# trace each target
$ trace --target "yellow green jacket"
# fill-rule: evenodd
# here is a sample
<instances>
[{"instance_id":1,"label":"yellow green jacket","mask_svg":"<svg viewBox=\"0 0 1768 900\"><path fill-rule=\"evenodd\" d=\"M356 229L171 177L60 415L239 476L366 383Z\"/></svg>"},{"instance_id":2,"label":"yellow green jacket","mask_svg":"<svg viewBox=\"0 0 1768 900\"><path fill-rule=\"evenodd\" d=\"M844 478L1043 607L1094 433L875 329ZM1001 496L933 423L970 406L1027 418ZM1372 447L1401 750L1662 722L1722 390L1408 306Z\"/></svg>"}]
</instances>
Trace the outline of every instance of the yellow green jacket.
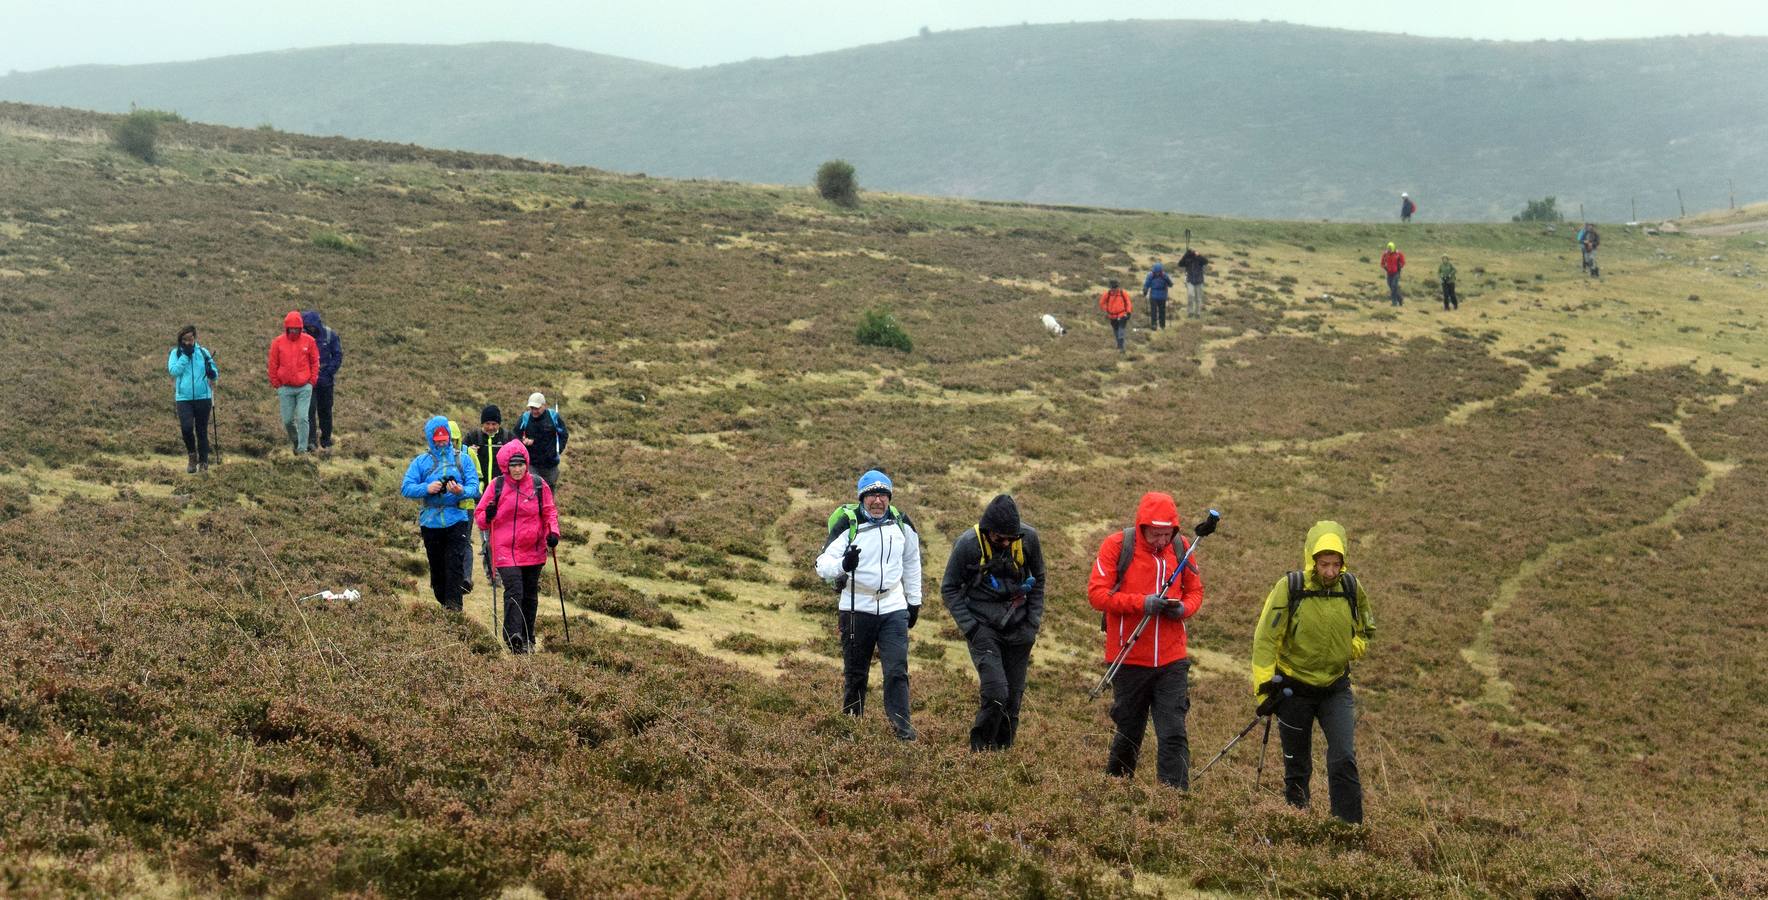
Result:
<instances>
[{"instance_id":1,"label":"yellow green jacket","mask_svg":"<svg viewBox=\"0 0 1768 900\"><path fill-rule=\"evenodd\" d=\"M1350 605L1343 597L1306 597L1300 601L1291 635L1288 621L1289 601L1287 576L1279 578L1266 598L1254 632L1251 672L1254 693L1279 670L1309 685L1325 687L1347 674L1349 663L1362 658L1376 630L1364 585L1358 580L1356 622L1352 621ZM1327 549L1345 555L1347 543L1344 528L1334 521L1319 521L1308 532L1304 553L1304 583L1306 590L1337 589L1338 578L1324 586L1314 570L1313 556ZM1349 571L1348 554L1344 570Z\"/></svg>"},{"instance_id":2,"label":"yellow green jacket","mask_svg":"<svg viewBox=\"0 0 1768 900\"><path fill-rule=\"evenodd\" d=\"M447 422L453 447L461 460L463 468L472 470L478 476L482 491L489 488L489 483L482 473L478 472L477 462L472 453L464 451L462 444L462 434L458 423L451 419ZM473 499L464 499L459 502L459 508L470 511L475 508L477 502Z\"/></svg>"}]
</instances>

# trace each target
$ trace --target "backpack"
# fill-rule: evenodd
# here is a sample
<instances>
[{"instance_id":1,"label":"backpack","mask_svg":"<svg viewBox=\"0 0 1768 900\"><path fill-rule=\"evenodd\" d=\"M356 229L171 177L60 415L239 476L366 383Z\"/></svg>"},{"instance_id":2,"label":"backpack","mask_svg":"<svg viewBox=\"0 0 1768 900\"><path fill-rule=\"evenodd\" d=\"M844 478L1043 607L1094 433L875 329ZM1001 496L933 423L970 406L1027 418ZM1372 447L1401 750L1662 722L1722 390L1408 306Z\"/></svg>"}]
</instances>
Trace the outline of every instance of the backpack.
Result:
<instances>
[{"instance_id":1,"label":"backpack","mask_svg":"<svg viewBox=\"0 0 1768 900\"><path fill-rule=\"evenodd\" d=\"M515 433L519 434L526 428L530 420L530 412L524 411L519 418ZM559 428L559 419L556 410L549 408L545 411L555 431Z\"/></svg>"},{"instance_id":2,"label":"backpack","mask_svg":"<svg viewBox=\"0 0 1768 900\"><path fill-rule=\"evenodd\" d=\"M506 478L500 475L493 480L493 488L491 502L487 510L487 522L494 520ZM535 476L531 476L534 489L533 493L537 508L541 503L541 490L540 485L544 480Z\"/></svg>"},{"instance_id":3,"label":"backpack","mask_svg":"<svg viewBox=\"0 0 1768 900\"><path fill-rule=\"evenodd\" d=\"M1302 599L1309 597L1344 597L1350 606L1352 634L1355 633L1358 612L1357 605L1358 582L1355 576L1348 572L1340 572L1340 591L1305 590L1305 573L1299 570L1287 572L1288 602L1288 620L1286 625L1285 642L1292 638L1295 628L1296 618Z\"/></svg>"},{"instance_id":4,"label":"backpack","mask_svg":"<svg viewBox=\"0 0 1768 900\"><path fill-rule=\"evenodd\" d=\"M1133 558L1136 526L1123 529L1116 569L1116 578L1111 589L1113 593L1118 591ZM1106 615L1101 612L1101 631L1105 631L1107 627ZM1175 541L1179 536L1175 535Z\"/></svg>"},{"instance_id":5,"label":"backpack","mask_svg":"<svg viewBox=\"0 0 1768 900\"><path fill-rule=\"evenodd\" d=\"M835 531L839 522L845 520L849 544L856 538L860 518L860 504L856 502L837 507L829 516L827 526L829 532ZM915 527L912 522L893 505L889 505L888 513L899 531L903 530L905 523L911 528Z\"/></svg>"}]
</instances>

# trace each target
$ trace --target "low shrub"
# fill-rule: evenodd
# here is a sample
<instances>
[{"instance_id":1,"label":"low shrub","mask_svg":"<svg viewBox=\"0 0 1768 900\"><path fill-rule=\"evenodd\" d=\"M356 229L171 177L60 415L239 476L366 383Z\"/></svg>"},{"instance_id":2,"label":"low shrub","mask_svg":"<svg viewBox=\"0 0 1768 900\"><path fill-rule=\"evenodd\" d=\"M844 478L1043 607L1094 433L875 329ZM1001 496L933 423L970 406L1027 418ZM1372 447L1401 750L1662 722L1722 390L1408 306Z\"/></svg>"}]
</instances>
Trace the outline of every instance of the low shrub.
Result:
<instances>
[{"instance_id":1,"label":"low shrub","mask_svg":"<svg viewBox=\"0 0 1768 900\"><path fill-rule=\"evenodd\" d=\"M837 159L825 162L818 168L815 178L815 185L820 196L840 206L852 208L858 205L858 192L854 166L845 161Z\"/></svg>"},{"instance_id":2,"label":"low shrub","mask_svg":"<svg viewBox=\"0 0 1768 900\"><path fill-rule=\"evenodd\" d=\"M864 313L856 334L856 338L860 344L898 350L905 353L910 352L913 346L912 340L903 329L893 314L883 309L872 309Z\"/></svg>"},{"instance_id":3,"label":"low shrub","mask_svg":"<svg viewBox=\"0 0 1768 900\"><path fill-rule=\"evenodd\" d=\"M152 164L158 161L158 148L159 126L165 114L150 110L135 110L117 124L112 131L112 138L115 145L126 153L146 163Z\"/></svg>"}]
</instances>

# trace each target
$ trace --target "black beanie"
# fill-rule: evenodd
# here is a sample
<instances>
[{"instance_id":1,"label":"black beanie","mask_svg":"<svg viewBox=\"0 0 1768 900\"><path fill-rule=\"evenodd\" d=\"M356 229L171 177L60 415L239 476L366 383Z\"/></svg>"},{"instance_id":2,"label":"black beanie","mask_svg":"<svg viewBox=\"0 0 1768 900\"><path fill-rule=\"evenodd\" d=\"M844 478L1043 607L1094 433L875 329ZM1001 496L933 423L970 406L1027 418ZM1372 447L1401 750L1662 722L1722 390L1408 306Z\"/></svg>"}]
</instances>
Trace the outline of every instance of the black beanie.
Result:
<instances>
[{"instance_id":1,"label":"black beanie","mask_svg":"<svg viewBox=\"0 0 1768 900\"><path fill-rule=\"evenodd\" d=\"M985 509L978 523L981 529L996 534L1018 536L1022 534L1021 520L1017 507L1010 495L1000 494L991 501Z\"/></svg>"},{"instance_id":2,"label":"black beanie","mask_svg":"<svg viewBox=\"0 0 1768 900\"><path fill-rule=\"evenodd\" d=\"M480 419L481 423L491 421L495 421L501 423L502 418L499 408L494 404L488 404L483 408Z\"/></svg>"}]
</instances>

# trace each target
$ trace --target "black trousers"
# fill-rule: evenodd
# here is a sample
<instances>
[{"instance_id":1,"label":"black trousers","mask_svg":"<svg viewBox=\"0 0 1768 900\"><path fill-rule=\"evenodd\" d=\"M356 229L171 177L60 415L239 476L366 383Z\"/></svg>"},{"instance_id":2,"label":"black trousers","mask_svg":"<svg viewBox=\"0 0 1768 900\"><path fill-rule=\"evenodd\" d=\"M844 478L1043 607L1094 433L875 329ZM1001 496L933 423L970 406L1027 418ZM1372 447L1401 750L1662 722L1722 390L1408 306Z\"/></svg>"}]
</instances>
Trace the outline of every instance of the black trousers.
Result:
<instances>
[{"instance_id":1,"label":"black trousers","mask_svg":"<svg viewBox=\"0 0 1768 900\"><path fill-rule=\"evenodd\" d=\"M1134 775L1148 719L1152 716L1157 743L1157 777L1161 783L1188 790L1190 759L1186 726L1189 660L1180 660L1160 667L1123 665L1113 681L1113 700L1111 715L1115 728L1106 769L1108 775L1127 777Z\"/></svg>"},{"instance_id":2,"label":"black trousers","mask_svg":"<svg viewBox=\"0 0 1768 900\"><path fill-rule=\"evenodd\" d=\"M980 623L968 643L969 651L979 679L979 707L970 734L971 751L1005 750L1011 747L1015 739L1033 643L1016 644L1004 642L999 631Z\"/></svg>"},{"instance_id":3,"label":"black trousers","mask_svg":"<svg viewBox=\"0 0 1768 900\"><path fill-rule=\"evenodd\" d=\"M1445 310L1454 309L1458 309L1458 298L1456 290L1456 285L1454 281L1447 281L1442 283L1443 305Z\"/></svg>"},{"instance_id":4,"label":"black trousers","mask_svg":"<svg viewBox=\"0 0 1768 900\"><path fill-rule=\"evenodd\" d=\"M432 591L438 603L446 609L458 612L462 610L462 576L464 561L462 555L469 543L461 535L470 529L470 522L464 520L446 528L421 527L420 531L427 556Z\"/></svg>"},{"instance_id":5,"label":"black trousers","mask_svg":"<svg viewBox=\"0 0 1768 900\"><path fill-rule=\"evenodd\" d=\"M503 606L503 639L513 653L533 652L535 640L535 623L538 607L539 583L544 564L523 566L499 567L498 572L505 590Z\"/></svg>"},{"instance_id":6,"label":"black trousers","mask_svg":"<svg viewBox=\"0 0 1768 900\"><path fill-rule=\"evenodd\" d=\"M1285 797L1291 805L1304 809L1309 806L1312 768L1311 740L1313 724L1317 721L1327 741L1326 762L1331 814L1352 824L1363 822L1362 793L1354 746L1355 704L1349 680L1347 676L1327 688L1285 698L1277 709L1278 727L1284 759Z\"/></svg>"},{"instance_id":7,"label":"black trousers","mask_svg":"<svg viewBox=\"0 0 1768 900\"><path fill-rule=\"evenodd\" d=\"M1164 329L1166 326L1168 298L1150 298L1149 312L1150 316L1150 325L1152 330Z\"/></svg>"},{"instance_id":8,"label":"black trousers","mask_svg":"<svg viewBox=\"0 0 1768 900\"><path fill-rule=\"evenodd\" d=\"M908 660L908 615L905 609L882 615L850 612L840 613L844 666L843 712L857 716L862 715L869 686L869 672L875 651L880 659L883 672L885 714L891 725L900 733L910 728L910 706Z\"/></svg>"},{"instance_id":9,"label":"black trousers","mask_svg":"<svg viewBox=\"0 0 1768 900\"><path fill-rule=\"evenodd\" d=\"M197 399L199 400L176 401L175 405L183 441L188 453L198 454L200 461L206 463L210 454L209 431L209 421L212 408L212 399Z\"/></svg>"},{"instance_id":10,"label":"black trousers","mask_svg":"<svg viewBox=\"0 0 1768 900\"><path fill-rule=\"evenodd\" d=\"M309 413L309 436L310 446L330 447L333 427L334 384L326 383L315 383Z\"/></svg>"}]
</instances>

